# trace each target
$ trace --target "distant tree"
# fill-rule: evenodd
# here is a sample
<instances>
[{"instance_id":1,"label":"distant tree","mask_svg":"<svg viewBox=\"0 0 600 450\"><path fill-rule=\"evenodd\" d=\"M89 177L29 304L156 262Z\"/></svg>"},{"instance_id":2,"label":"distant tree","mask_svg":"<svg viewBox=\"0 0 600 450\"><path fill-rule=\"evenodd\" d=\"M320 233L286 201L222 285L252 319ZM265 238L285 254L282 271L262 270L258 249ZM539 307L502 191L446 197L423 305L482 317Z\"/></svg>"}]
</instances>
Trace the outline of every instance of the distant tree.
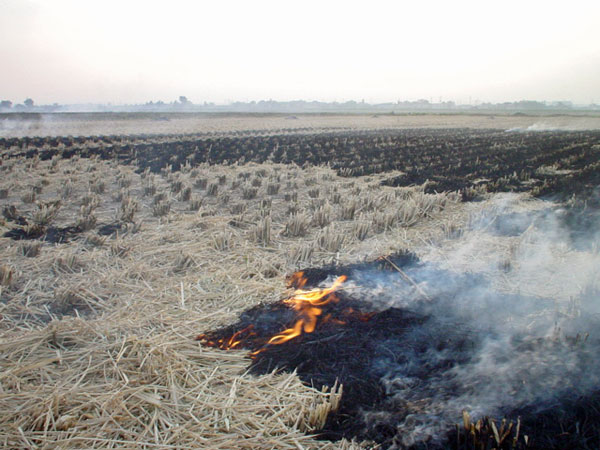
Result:
<instances>
[{"instance_id":1,"label":"distant tree","mask_svg":"<svg viewBox=\"0 0 600 450\"><path fill-rule=\"evenodd\" d=\"M1 101L0 102L0 109L10 109L12 106L12 102L8 100L3 100Z\"/></svg>"},{"instance_id":2,"label":"distant tree","mask_svg":"<svg viewBox=\"0 0 600 450\"><path fill-rule=\"evenodd\" d=\"M34 101L30 98L28 98L24 101L24 105L28 108L32 108L34 105Z\"/></svg>"},{"instance_id":3,"label":"distant tree","mask_svg":"<svg viewBox=\"0 0 600 450\"><path fill-rule=\"evenodd\" d=\"M186 105L191 103L187 98L186 96L181 96L179 97L179 101L182 105Z\"/></svg>"}]
</instances>

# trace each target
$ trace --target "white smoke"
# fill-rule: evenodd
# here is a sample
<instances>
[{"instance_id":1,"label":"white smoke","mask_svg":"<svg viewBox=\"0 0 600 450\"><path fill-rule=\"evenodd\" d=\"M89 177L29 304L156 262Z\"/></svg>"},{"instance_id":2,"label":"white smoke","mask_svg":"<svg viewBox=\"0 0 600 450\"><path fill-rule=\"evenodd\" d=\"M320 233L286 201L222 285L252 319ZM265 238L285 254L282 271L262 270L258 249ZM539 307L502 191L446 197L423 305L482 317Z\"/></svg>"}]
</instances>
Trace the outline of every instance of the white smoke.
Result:
<instances>
[{"instance_id":1,"label":"white smoke","mask_svg":"<svg viewBox=\"0 0 600 450\"><path fill-rule=\"evenodd\" d=\"M423 325L415 327L400 339L394 338L381 344L392 354L379 358L373 370L380 374L393 410L405 410L406 414L400 419L382 411L365 412L364 419L367 424L394 422L398 429L399 445L443 437L445 430L461 418L462 409L477 417L489 416L502 417L521 407L545 408L562 398L584 395L600 387L600 361L595 356L600 348L600 340L597 333L600 323L600 263L598 226L586 231L586 246L576 245L563 221L564 212L554 203L528 199L515 194L501 194L477 209L461 237L420 251L421 263L404 268L404 278L391 273L356 273L354 289L364 298L372 298L378 310L388 307L404 308L430 317Z\"/></svg>"},{"instance_id":2,"label":"white smoke","mask_svg":"<svg viewBox=\"0 0 600 450\"><path fill-rule=\"evenodd\" d=\"M580 120L576 123L567 124L563 123L559 124L552 124L545 122L537 122L527 126L522 126L514 127L504 130L507 132L537 132L560 131L579 131L589 129L597 129L597 124L593 124L590 120Z\"/></svg>"},{"instance_id":3,"label":"white smoke","mask_svg":"<svg viewBox=\"0 0 600 450\"><path fill-rule=\"evenodd\" d=\"M26 119L19 116L16 114L11 113L0 116L0 137L21 137L41 134L45 126L46 118L44 115L36 115Z\"/></svg>"},{"instance_id":4,"label":"white smoke","mask_svg":"<svg viewBox=\"0 0 600 450\"><path fill-rule=\"evenodd\" d=\"M537 122L527 127L514 128L507 131L545 131L570 130L570 128L566 127L552 126L548 124L541 122Z\"/></svg>"}]
</instances>

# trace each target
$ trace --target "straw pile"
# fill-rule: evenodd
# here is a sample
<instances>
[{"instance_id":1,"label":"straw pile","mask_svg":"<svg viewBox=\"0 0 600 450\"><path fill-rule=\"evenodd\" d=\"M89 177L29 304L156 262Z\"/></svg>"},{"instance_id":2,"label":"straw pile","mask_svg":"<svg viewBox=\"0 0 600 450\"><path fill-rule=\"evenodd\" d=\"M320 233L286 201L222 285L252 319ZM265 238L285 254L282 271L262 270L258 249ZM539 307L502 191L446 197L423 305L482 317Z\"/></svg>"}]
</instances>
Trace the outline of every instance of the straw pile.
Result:
<instances>
[{"instance_id":1,"label":"straw pile","mask_svg":"<svg viewBox=\"0 0 600 450\"><path fill-rule=\"evenodd\" d=\"M397 189L381 186L381 178L341 179L330 170L276 165L186 168L180 173L142 174L112 161L75 159L68 160L3 160L0 188L7 194L0 201L4 214L0 222L0 233L19 232L29 239L0 238L0 444L6 448L305 448L360 448L362 443L316 441L312 436L339 400L339 392L321 392L303 384L295 374L249 375L245 352L203 348L193 338L200 333L234 321L240 312L256 303L275 301L284 296L285 275L299 268L334 262L354 262L394 251L431 238L440 228L442 214L460 214L454 196L424 194L421 187ZM34 224L42 233L26 235Z\"/></svg>"}]
</instances>

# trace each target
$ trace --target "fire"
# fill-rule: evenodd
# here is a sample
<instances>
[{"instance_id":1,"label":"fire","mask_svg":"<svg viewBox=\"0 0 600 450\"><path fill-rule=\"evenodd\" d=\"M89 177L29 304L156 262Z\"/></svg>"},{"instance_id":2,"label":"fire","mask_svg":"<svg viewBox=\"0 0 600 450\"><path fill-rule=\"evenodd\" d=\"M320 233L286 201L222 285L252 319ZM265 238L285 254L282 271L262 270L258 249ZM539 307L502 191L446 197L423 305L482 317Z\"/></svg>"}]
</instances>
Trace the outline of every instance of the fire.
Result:
<instances>
[{"instance_id":1,"label":"fire","mask_svg":"<svg viewBox=\"0 0 600 450\"><path fill-rule=\"evenodd\" d=\"M325 289L313 290L309 290L297 289L292 296L283 302L290 305L299 313L300 319L296 321L295 325L272 337L266 344L281 344L297 337L303 333L311 333L315 330L318 316L322 315L322 310L320 307L332 302L336 302L340 300L333 294L340 287L347 277L343 275L338 277L331 287ZM304 286L306 281L301 271L296 278L298 282L297 286ZM257 354L258 352L252 353Z\"/></svg>"},{"instance_id":2,"label":"fire","mask_svg":"<svg viewBox=\"0 0 600 450\"><path fill-rule=\"evenodd\" d=\"M221 349L226 350L233 349L237 347L242 343L244 339L249 337L255 335L253 330L254 326L250 325L243 329L236 332L229 339L221 338L214 340L210 340L206 334L201 334L195 339L198 340L203 341L203 344L210 347L217 347Z\"/></svg>"},{"instance_id":3,"label":"fire","mask_svg":"<svg viewBox=\"0 0 600 450\"><path fill-rule=\"evenodd\" d=\"M288 288L292 288L301 289L306 284L307 280L307 279L304 275L304 271L298 271L293 274L288 278L287 282L287 286Z\"/></svg>"},{"instance_id":4,"label":"fire","mask_svg":"<svg viewBox=\"0 0 600 450\"><path fill-rule=\"evenodd\" d=\"M251 353L249 356L253 357L266 350L267 346L283 344L305 333L312 333L316 329L319 319L323 314L323 306L332 303L336 303L340 300L335 294L347 278L345 275L339 276L330 287L322 289L303 289L307 282L303 272L296 272L288 280L288 287L295 289L290 297L282 301L298 313L294 325L273 336L264 343L261 348ZM199 335L196 339L202 341L204 346L216 347L226 350L238 348L248 339L256 336L253 324L236 332L229 338L212 339L206 334ZM341 325L345 324L344 321L331 317L331 314L325 314L320 321L324 323L329 322ZM354 313L353 309L349 308L343 312L349 314Z\"/></svg>"}]
</instances>

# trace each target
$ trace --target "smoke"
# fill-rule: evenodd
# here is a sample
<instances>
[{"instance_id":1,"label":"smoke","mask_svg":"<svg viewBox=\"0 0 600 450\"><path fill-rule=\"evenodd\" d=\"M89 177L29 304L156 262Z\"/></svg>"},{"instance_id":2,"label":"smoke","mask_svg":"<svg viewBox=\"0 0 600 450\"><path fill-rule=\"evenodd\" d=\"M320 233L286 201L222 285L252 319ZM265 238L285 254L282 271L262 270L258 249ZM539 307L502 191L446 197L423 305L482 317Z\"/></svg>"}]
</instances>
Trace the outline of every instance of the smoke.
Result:
<instances>
[{"instance_id":1,"label":"smoke","mask_svg":"<svg viewBox=\"0 0 600 450\"><path fill-rule=\"evenodd\" d=\"M598 127L593 124L585 120L579 122L576 124L556 124L552 125L548 123L542 122L537 122L533 124L526 127L514 127L506 130L506 132L536 132L559 131L579 131L587 129L593 129Z\"/></svg>"},{"instance_id":2,"label":"smoke","mask_svg":"<svg viewBox=\"0 0 600 450\"><path fill-rule=\"evenodd\" d=\"M32 115L26 119L18 116L17 114L9 113L0 116L0 137L20 137L33 135L37 135L43 132L45 126L46 118L42 115Z\"/></svg>"},{"instance_id":3,"label":"smoke","mask_svg":"<svg viewBox=\"0 0 600 450\"><path fill-rule=\"evenodd\" d=\"M572 230L565 223L565 211L553 203L527 199L515 194L502 194L485 204L474 204L471 220L459 238L419 250L420 261L402 267L404 274L361 271L350 275L354 283L347 288L359 297L371 299L376 310L392 307L407 309L429 318L421 325L410 329L402 338L394 337L381 342L379 356L371 369L381 379L386 391L386 405L380 410L363 411L365 427L392 426L397 429L397 445L401 447L442 438L466 409L474 417L503 417L523 408L533 411L542 411L563 401L587 394L600 387L600 360L595 357L600 349L600 337L596 332L600 323L599 288L600 272L599 237L597 225L578 232L578 239L586 238L588 246L575 245Z\"/></svg>"},{"instance_id":4,"label":"smoke","mask_svg":"<svg viewBox=\"0 0 600 450\"><path fill-rule=\"evenodd\" d=\"M573 128L566 127L552 126L548 124L541 122L537 122L527 127L514 127L505 131L510 132L517 132L540 131L569 131Z\"/></svg>"}]
</instances>

